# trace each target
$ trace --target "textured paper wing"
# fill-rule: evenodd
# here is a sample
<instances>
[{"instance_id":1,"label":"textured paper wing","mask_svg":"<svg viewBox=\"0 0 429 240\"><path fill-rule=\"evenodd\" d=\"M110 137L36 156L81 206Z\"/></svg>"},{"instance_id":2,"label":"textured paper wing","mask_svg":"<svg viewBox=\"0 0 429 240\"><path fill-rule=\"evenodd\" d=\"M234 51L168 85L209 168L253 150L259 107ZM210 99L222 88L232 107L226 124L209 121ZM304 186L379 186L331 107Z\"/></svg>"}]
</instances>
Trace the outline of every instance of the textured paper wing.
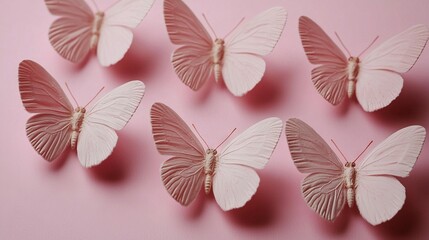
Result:
<instances>
[{"instance_id":1,"label":"textured paper wing","mask_svg":"<svg viewBox=\"0 0 429 240\"><path fill-rule=\"evenodd\" d=\"M79 159L82 165L86 167L90 167L99 164L107 158L112 153L113 149L116 145L118 137L115 131L123 128L133 115L139 105L144 94L145 86L141 81L135 80L124 84L116 88L101 98L85 116L79 136L77 150Z\"/></svg>"},{"instance_id":2,"label":"textured paper wing","mask_svg":"<svg viewBox=\"0 0 429 240\"><path fill-rule=\"evenodd\" d=\"M226 51L232 54L235 53L243 53L261 55L266 55L272 51L277 43L283 31L287 17L287 13L285 9L281 7L274 7L263 12L241 26L231 33L231 36L226 43Z\"/></svg>"},{"instance_id":3,"label":"textured paper wing","mask_svg":"<svg viewBox=\"0 0 429 240\"><path fill-rule=\"evenodd\" d=\"M161 169L161 177L165 187L171 196L177 201L181 204L185 206L189 205L198 195L201 190L202 185L204 181L204 162L200 160L201 161L196 161L192 158L180 157L173 157L163 162Z\"/></svg>"},{"instance_id":4,"label":"textured paper wing","mask_svg":"<svg viewBox=\"0 0 429 240\"><path fill-rule=\"evenodd\" d=\"M90 50L90 41L92 33L91 32L94 15L88 5L82 0L65 0L61 1L55 0L45 0L46 5L52 14L60 16L60 18L54 21L49 30L49 38L52 45L59 54L66 59L73 62L79 62L83 60Z\"/></svg>"},{"instance_id":5,"label":"textured paper wing","mask_svg":"<svg viewBox=\"0 0 429 240\"><path fill-rule=\"evenodd\" d=\"M52 114L38 114L31 117L27 122L26 128L26 132L30 142L33 147L42 157L48 161L52 161L58 158L64 151L70 142L71 136L71 129L70 125L71 117L67 118L63 116L59 116Z\"/></svg>"},{"instance_id":6,"label":"textured paper wing","mask_svg":"<svg viewBox=\"0 0 429 240\"><path fill-rule=\"evenodd\" d=\"M427 26L421 25L416 25L391 38L384 42L378 47L369 53L362 61L361 65L365 68L370 69L392 71L400 73L405 73L414 65L424 48L429 38L429 30Z\"/></svg>"},{"instance_id":7,"label":"textured paper wing","mask_svg":"<svg viewBox=\"0 0 429 240\"><path fill-rule=\"evenodd\" d=\"M210 36L201 23L196 17L186 4L179 0L164 0L164 17L167 30L170 39L172 43L178 45L193 46L200 47L204 49L211 49L212 45L212 40Z\"/></svg>"},{"instance_id":8,"label":"textured paper wing","mask_svg":"<svg viewBox=\"0 0 429 240\"><path fill-rule=\"evenodd\" d=\"M232 32L230 39L226 42L222 68L222 76L227 87L235 96L241 96L254 88L256 84L260 82L265 71L265 61L259 55L266 55L272 51L279 39L286 23L287 14L285 9L281 7L276 7L263 12L244 24L243 26L239 26L236 30Z\"/></svg>"},{"instance_id":9,"label":"textured paper wing","mask_svg":"<svg viewBox=\"0 0 429 240\"><path fill-rule=\"evenodd\" d=\"M298 119L293 118L286 121L286 135L291 155L295 165L300 172L309 174L304 180L302 184L302 192L307 205L315 211L321 216L328 220L334 220L343 208L346 200L346 192L344 186L343 171L344 168L336 155L328 145L309 125Z\"/></svg>"},{"instance_id":10,"label":"textured paper wing","mask_svg":"<svg viewBox=\"0 0 429 240\"><path fill-rule=\"evenodd\" d=\"M377 225L391 219L403 206L405 199L405 189L402 185L396 178L389 176L371 176L363 175L358 172L357 174L356 203L363 218L373 225Z\"/></svg>"},{"instance_id":11,"label":"textured paper wing","mask_svg":"<svg viewBox=\"0 0 429 240\"><path fill-rule=\"evenodd\" d=\"M425 128L415 125L401 129L394 133L377 146L371 152L358 167L358 173L362 176L368 176L389 175L401 177L406 177L412 169L421 151L425 139L426 133Z\"/></svg>"},{"instance_id":12,"label":"textured paper wing","mask_svg":"<svg viewBox=\"0 0 429 240\"><path fill-rule=\"evenodd\" d=\"M95 122L91 120L87 120L85 119L80 133L78 138L77 149L77 154L81 165L88 168L99 164L107 158L112 152L117 143L118 137L116 133L112 128L105 125L99 122Z\"/></svg>"},{"instance_id":13,"label":"textured paper wing","mask_svg":"<svg viewBox=\"0 0 429 240\"><path fill-rule=\"evenodd\" d=\"M389 105L392 101L398 97L401 91L403 85L403 81L402 77L398 74L394 72L385 70L378 70L361 68L359 73L358 78L356 85L356 96L358 101L364 110L368 112L372 112L385 107Z\"/></svg>"},{"instance_id":14,"label":"textured paper wing","mask_svg":"<svg viewBox=\"0 0 429 240\"><path fill-rule=\"evenodd\" d=\"M150 9L154 1L152 0L121 0L111 7L105 12L103 23L100 30L100 36L97 47L97 54L99 61L102 66L109 66L116 63L122 59L132 44L133 36L132 29L136 27L144 18Z\"/></svg>"},{"instance_id":15,"label":"textured paper wing","mask_svg":"<svg viewBox=\"0 0 429 240\"><path fill-rule=\"evenodd\" d=\"M191 130L181 118L169 107L161 103L156 103L152 105L151 112L152 131L156 146L159 152L164 155L179 156L184 158L191 159L195 162L199 162L204 160L205 152L201 144Z\"/></svg>"},{"instance_id":16,"label":"textured paper wing","mask_svg":"<svg viewBox=\"0 0 429 240\"><path fill-rule=\"evenodd\" d=\"M302 190L303 196L308 206L324 218L330 221L333 221L339 215L345 204L346 200L346 190L344 186L344 181L342 175L333 176L332 174L328 174L320 172L310 174L306 177L302 183Z\"/></svg>"},{"instance_id":17,"label":"textured paper wing","mask_svg":"<svg viewBox=\"0 0 429 240\"><path fill-rule=\"evenodd\" d=\"M85 115L84 124L87 121L97 124L104 125L118 131L123 128L131 118L140 103L145 91L145 85L140 80L133 80L135 81L130 81L116 88L102 97L101 99L96 102L91 110Z\"/></svg>"},{"instance_id":18,"label":"textured paper wing","mask_svg":"<svg viewBox=\"0 0 429 240\"><path fill-rule=\"evenodd\" d=\"M343 68L345 71L347 64L347 58L343 53L338 47L320 27L314 21L304 15L299 18L299 31L303 47L308 59L312 64L333 65Z\"/></svg>"},{"instance_id":19,"label":"textured paper wing","mask_svg":"<svg viewBox=\"0 0 429 240\"><path fill-rule=\"evenodd\" d=\"M248 202L255 193L259 185L259 177L256 172L252 169L248 167L239 165L234 165L230 164L227 166L218 167L213 178L213 191L216 201L222 210L226 211L244 206L246 202Z\"/></svg>"},{"instance_id":20,"label":"textured paper wing","mask_svg":"<svg viewBox=\"0 0 429 240\"><path fill-rule=\"evenodd\" d=\"M299 30L303 47L309 61L313 64L319 64L321 65L312 70L312 80L319 93L329 102L334 105L339 104L344 98L346 94L347 68L347 61L346 57L338 47L320 27L308 17L302 16L299 20Z\"/></svg>"},{"instance_id":21,"label":"textured paper wing","mask_svg":"<svg viewBox=\"0 0 429 240\"><path fill-rule=\"evenodd\" d=\"M303 173L320 173L329 174L334 178L342 174L343 172L343 166L336 155L329 146L309 125L298 119L293 118L286 121L286 136L293 161L298 170Z\"/></svg>"},{"instance_id":22,"label":"textured paper wing","mask_svg":"<svg viewBox=\"0 0 429 240\"><path fill-rule=\"evenodd\" d=\"M259 178L257 174L252 168L261 169L266 165L278 141L283 128L283 124L281 120L277 118L268 118L257 123L238 136L227 145L222 151L218 159L215 172L213 179L213 190L216 200L221 208L226 211L235 208L242 207L254 194L259 184Z\"/></svg>"},{"instance_id":23,"label":"textured paper wing","mask_svg":"<svg viewBox=\"0 0 429 240\"><path fill-rule=\"evenodd\" d=\"M200 22L188 7L181 0L164 0L164 17L169 37L172 43L178 45L183 45L183 46L175 50L172 57L172 63L176 73L180 77L181 81L194 90L200 89L210 76L212 69L211 54L213 41L210 36Z\"/></svg>"},{"instance_id":24,"label":"textured paper wing","mask_svg":"<svg viewBox=\"0 0 429 240\"><path fill-rule=\"evenodd\" d=\"M260 82L265 71L265 61L258 56L250 54L235 54L227 52L224 57L222 68L222 76L225 83L227 87L232 94L236 96L241 96L245 94L256 86L256 84Z\"/></svg>"},{"instance_id":25,"label":"textured paper wing","mask_svg":"<svg viewBox=\"0 0 429 240\"><path fill-rule=\"evenodd\" d=\"M23 104L27 111L31 113L42 113L51 114L64 117L71 117L73 111L73 107L57 82L42 66L30 60L24 60L19 65L18 75L19 83L19 90Z\"/></svg>"}]
</instances>

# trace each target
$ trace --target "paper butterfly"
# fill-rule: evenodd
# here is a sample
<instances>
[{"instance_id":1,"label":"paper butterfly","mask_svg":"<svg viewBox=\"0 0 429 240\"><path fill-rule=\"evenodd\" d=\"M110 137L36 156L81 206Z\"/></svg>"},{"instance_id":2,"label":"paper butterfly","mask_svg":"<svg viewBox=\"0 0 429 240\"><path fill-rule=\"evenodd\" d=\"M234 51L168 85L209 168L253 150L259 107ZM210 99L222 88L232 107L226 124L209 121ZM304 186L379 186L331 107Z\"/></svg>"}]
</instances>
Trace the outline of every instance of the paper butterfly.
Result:
<instances>
[{"instance_id":1,"label":"paper butterfly","mask_svg":"<svg viewBox=\"0 0 429 240\"><path fill-rule=\"evenodd\" d=\"M215 198L219 206L225 211L242 207L254 194L259 184L259 178L254 169L262 169L268 161L279 139L283 125L281 120L273 117L261 121L248 129L229 143L219 154L216 149L209 148L205 150L187 125L172 109L161 103L155 103L151 109L152 131L157 149L161 154L174 156L162 163L161 172L161 177L165 187L171 196L182 205L187 206L196 198L204 183L205 193L209 195L212 185Z\"/></svg>"},{"instance_id":2,"label":"paper butterfly","mask_svg":"<svg viewBox=\"0 0 429 240\"><path fill-rule=\"evenodd\" d=\"M200 89L210 76L213 70L216 82L222 77L229 91L236 96L242 96L253 88L261 79L265 71L265 61L260 57L267 55L272 51L280 37L286 22L287 14L286 10L281 7L272 8L260 14L244 24L239 26L232 31L228 41L217 37L214 41L200 22L188 7L180 0L164 0L164 14L167 30L172 43L181 46L173 52L172 63L176 73L183 82L192 89L196 90Z\"/></svg>"},{"instance_id":3,"label":"paper butterfly","mask_svg":"<svg viewBox=\"0 0 429 240\"><path fill-rule=\"evenodd\" d=\"M72 62L81 62L86 57L90 50L96 49L97 56L99 61L102 66L109 66L121 60L131 45L133 37L132 31L144 18L153 4L154 0L121 0L109 8L105 12L97 11L95 14L83 0L45 0L46 5L51 14L61 16L51 26L49 32L49 38L52 45L59 54L66 59Z\"/></svg>"},{"instance_id":4,"label":"paper butterfly","mask_svg":"<svg viewBox=\"0 0 429 240\"><path fill-rule=\"evenodd\" d=\"M383 108L390 104L399 94L402 88L403 80L400 74L408 71L414 65L424 48L429 36L429 29L423 25L416 25L389 39L373 50L365 57L361 59L360 56L354 57L346 50L350 56L348 59L338 47L319 26L308 17L302 16L299 20L299 30L303 46L310 63L319 65L311 71L312 80L316 88L325 99L332 104L336 105L343 101L347 94L350 99L355 92L358 101L364 110L370 112Z\"/></svg>"},{"instance_id":5,"label":"paper butterfly","mask_svg":"<svg viewBox=\"0 0 429 240\"><path fill-rule=\"evenodd\" d=\"M376 225L391 219L403 206L405 199L405 187L394 177L406 177L412 169L421 150L425 139L426 132L423 127L415 125L404 128L394 133L371 151L359 166L355 166L355 161L347 162L343 165L330 147L310 126L298 119L289 119L286 124L286 135L291 155L295 165L300 172L308 174L302 182L302 192L307 205L327 220L335 220L347 201L349 208L356 202L361 215L372 225Z\"/></svg>"},{"instance_id":6,"label":"paper butterfly","mask_svg":"<svg viewBox=\"0 0 429 240\"><path fill-rule=\"evenodd\" d=\"M19 66L19 88L22 101L26 110L31 113L36 113L27 122L26 129L27 135L34 149L45 159L50 162L58 158L70 144L72 149L77 148L77 155L82 166L89 167L100 164L111 154L117 142L118 137L115 131L123 128L130 119L137 108L144 94L145 86L141 81L136 80L123 84L99 99L89 111L84 107L78 106L74 108L54 78L38 64L29 60L23 60Z\"/></svg>"}]
</instances>

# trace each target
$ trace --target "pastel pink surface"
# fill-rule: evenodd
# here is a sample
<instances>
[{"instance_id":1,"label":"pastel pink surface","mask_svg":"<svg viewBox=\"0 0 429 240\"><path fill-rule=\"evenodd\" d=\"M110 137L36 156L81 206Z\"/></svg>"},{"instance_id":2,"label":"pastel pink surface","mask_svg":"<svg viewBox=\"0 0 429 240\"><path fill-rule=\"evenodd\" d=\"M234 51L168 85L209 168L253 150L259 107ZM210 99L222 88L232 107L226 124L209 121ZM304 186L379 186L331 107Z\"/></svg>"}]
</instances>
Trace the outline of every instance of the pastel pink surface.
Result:
<instances>
[{"instance_id":1,"label":"pastel pink surface","mask_svg":"<svg viewBox=\"0 0 429 240\"><path fill-rule=\"evenodd\" d=\"M425 1L339 1L286 1L278 0L256 1L235 0L203 1L185 0L196 14L205 13L211 24L221 36L230 31L244 15L250 18L271 7L282 6L288 11L288 19L284 31L274 51L265 57L266 69L263 79L250 93L241 98L233 97L223 85L207 84L198 92L193 92L177 78L169 60L175 47L168 38L163 17L162 1L156 1L146 17L134 31L133 43L123 59L111 68L102 68L94 56L77 65L61 58L48 42L49 25L57 18L49 13L43 1L2 1L0 20L1 65L0 78L3 84L0 89L2 116L0 124L2 134L0 168L0 239L136 239L149 238L203 239L244 238L339 239L357 237L364 239L426 239L429 235L429 191L427 187L429 166L429 145L425 145L409 177L400 180L406 189L406 199L403 207L393 219L373 228L354 210L344 209L335 222L327 222L308 208L301 195L301 182L303 175L297 171L290 157L285 137L281 137L277 147L266 167L258 173L261 182L255 195L243 208L227 212L222 211L212 197L205 197L203 191L189 207L183 207L171 198L163 186L159 173L161 162L166 159L157 152L151 133L149 110L154 101L166 103L190 123L194 123L211 145L217 145L236 126L239 133L265 117L276 116L286 120L291 117L298 117L308 123L326 139L333 138L349 159L356 157L370 140L380 142L395 131L408 125L417 124L429 129L429 83L428 79L429 51L425 49L419 59L410 71L404 74L404 86L398 98L386 108L374 113L365 113L357 101L346 102L337 107L331 106L314 88L310 74L313 67L306 58L298 32L298 18L303 15L311 17L331 36L336 30L351 52L357 54L364 49L375 36L380 35L379 43L416 24L429 25L429 3ZM18 64L24 59L32 59L43 65L57 80L63 89L65 80L82 103L88 102L103 85L107 92L127 81L135 79L142 80L146 86L145 96L130 122L118 133L119 140L111 156L99 166L89 169L82 168L75 154L71 152L62 160L49 164L36 153L26 137L25 124L30 115L24 108L19 95L17 74ZM100 9L105 9L116 1L96 1Z\"/></svg>"}]
</instances>

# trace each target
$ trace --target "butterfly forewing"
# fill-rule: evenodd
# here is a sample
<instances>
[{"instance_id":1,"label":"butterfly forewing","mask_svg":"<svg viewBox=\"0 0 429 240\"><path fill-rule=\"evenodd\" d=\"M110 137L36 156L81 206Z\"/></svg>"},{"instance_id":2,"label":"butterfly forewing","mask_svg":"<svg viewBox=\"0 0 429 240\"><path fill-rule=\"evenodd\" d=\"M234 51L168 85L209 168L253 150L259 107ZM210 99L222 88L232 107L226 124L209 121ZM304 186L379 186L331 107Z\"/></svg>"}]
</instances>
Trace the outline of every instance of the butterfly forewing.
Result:
<instances>
[{"instance_id":1,"label":"butterfly forewing","mask_svg":"<svg viewBox=\"0 0 429 240\"><path fill-rule=\"evenodd\" d=\"M235 208L242 207L255 193L259 184L259 177L253 168L260 169L264 168L276 146L283 128L283 124L281 120L277 118L268 118L257 123L235 138L223 149L218 161L213 179L213 189L216 200L221 208L226 211Z\"/></svg>"}]
</instances>

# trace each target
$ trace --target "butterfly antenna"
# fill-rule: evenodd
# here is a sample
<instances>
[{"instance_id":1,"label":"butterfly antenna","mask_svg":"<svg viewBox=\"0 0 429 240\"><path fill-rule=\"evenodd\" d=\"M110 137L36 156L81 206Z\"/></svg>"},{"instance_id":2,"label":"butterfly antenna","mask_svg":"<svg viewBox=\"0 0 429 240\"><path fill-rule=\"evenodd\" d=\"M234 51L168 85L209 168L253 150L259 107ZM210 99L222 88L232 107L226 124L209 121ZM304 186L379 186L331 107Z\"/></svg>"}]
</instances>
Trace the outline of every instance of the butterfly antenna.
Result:
<instances>
[{"instance_id":1,"label":"butterfly antenna","mask_svg":"<svg viewBox=\"0 0 429 240\"><path fill-rule=\"evenodd\" d=\"M208 150L210 148L206 142L197 129L193 123L192 125L193 127L202 141L203 141L207 148Z\"/></svg>"},{"instance_id":2,"label":"butterfly antenna","mask_svg":"<svg viewBox=\"0 0 429 240\"><path fill-rule=\"evenodd\" d=\"M99 11L99 10L98 6L95 1L96 0L92 0L92 2L94 5L97 11L98 13Z\"/></svg>"},{"instance_id":3,"label":"butterfly antenna","mask_svg":"<svg viewBox=\"0 0 429 240\"><path fill-rule=\"evenodd\" d=\"M77 108L79 105L77 101L71 91L67 83L65 83L66 87L67 88L69 92L72 97L72 98L76 104Z\"/></svg>"},{"instance_id":4,"label":"butterfly antenna","mask_svg":"<svg viewBox=\"0 0 429 240\"><path fill-rule=\"evenodd\" d=\"M234 128L228 136L214 149L216 150L231 136L236 130L236 128Z\"/></svg>"},{"instance_id":5,"label":"butterfly antenna","mask_svg":"<svg viewBox=\"0 0 429 240\"><path fill-rule=\"evenodd\" d=\"M335 34L341 44L346 51L349 55L350 57L351 55L351 54L349 50L348 50L343 42L337 33L336 31Z\"/></svg>"},{"instance_id":6,"label":"butterfly antenna","mask_svg":"<svg viewBox=\"0 0 429 240\"><path fill-rule=\"evenodd\" d=\"M104 88L104 85L97 93L84 107L85 108L99 95Z\"/></svg>"},{"instance_id":7,"label":"butterfly antenna","mask_svg":"<svg viewBox=\"0 0 429 240\"><path fill-rule=\"evenodd\" d=\"M204 19L205 19L205 20L207 24L211 30L215 37L216 38L218 38L215 32L208 21L205 15L206 14L202 14Z\"/></svg>"},{"instance_id":8,"label":"butterfly antenna","mask_svg":"<svg viewBox=\"0 0 429 240\"><path fill-rule=\"evenodd\" d=\"M333 139L331 139L331 141L334 145L336 148L340 153L346 161L347 162L348 162L346 157L345 156L338 147L336 143L335 143Z\"/></svg>"},{"instance_id":9,"label":"butterfly antenna","mask_svg":"<svg viewBox=\"0 0 429 240\"><path fill-rule=\"evenodd\" d=\"M224 38L225 39L236 29L237 29L239 25L243 22L245 18L243 17L233 29L227 34L226 35Z\"/></svg>"},{"instance_id":10,"label":"butterfly antenna","mask_svg":"<svg viewBox=\"0 0 429 240\"><path fill-rule=\"evenodd\" d=\"M378 35L376 38L375 36L375 38L367 48L361 52L358 56L359 57L369 49L376 41L379 37Z\"/></svg>"},{"instance_id":11,"label":"butterfly antenna","mask_svg":"<svg viewBox=\"0 0 429 240\"><path fill-rule=\"evenodd\" d=\"M364 150L360 153L358 157L352 162L354 163L357 159L361 158L360 157L368 148L373 142L372 140L371 140Z\"/></svg>"}]
</instances>

